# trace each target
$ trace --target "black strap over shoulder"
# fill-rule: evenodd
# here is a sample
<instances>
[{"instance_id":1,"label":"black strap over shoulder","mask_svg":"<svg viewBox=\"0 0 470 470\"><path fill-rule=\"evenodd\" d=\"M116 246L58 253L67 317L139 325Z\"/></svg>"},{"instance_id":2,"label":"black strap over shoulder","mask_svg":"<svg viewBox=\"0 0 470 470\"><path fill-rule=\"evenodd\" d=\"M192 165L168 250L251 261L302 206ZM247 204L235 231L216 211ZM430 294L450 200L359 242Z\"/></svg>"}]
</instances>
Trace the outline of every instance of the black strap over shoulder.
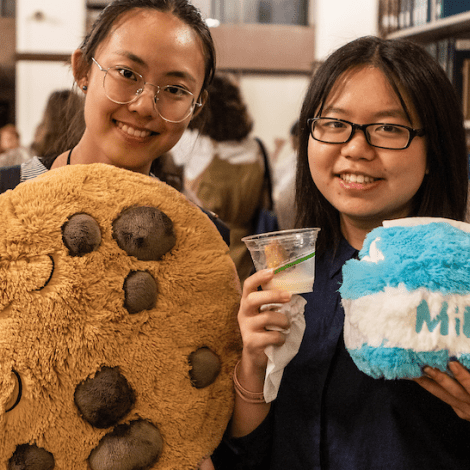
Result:
<instances>
[{"instance_id":1,"label":"black strap over shoulder","mask_svg":"<svg viewBox=\"0 0 470 470\"><path fill-rule=\"evenodd\" d=\"M254 138L259 145L261 150L264 162L265 168L264 181L265 189L264 187L265 192L264 197L266 198L263 202L265 209L269 210L273 210L274 205L272 197L273 189L271 170L269 161L266 149L263 143L260 138L256 137Z\"/></svg>"},{"instance_id":2,"label":"black strap over shoulder","mask_svg":"<svg viewBox=\"0 0 470 470\"><path fill-rule=\"evenodd\" d=\"M4 167L0 167L0 194L10 189L14 189L20 182L21 172L21 165L14 165L16 166Z\"/></svg>"},{"instance_id":3,"label":"black strap over shoulder","mask_svg":"<svg viewBox=\"0 0 470 470\"><path fill-rule=\"evenodd\" d=\"M209 218L215 225L222 237L225 242L229 247L230 245L230 230L226 224L214 213L199 206L199 207Z\"/></svg>"},{"instance_id":4,"label":"black strap over shoulder","mask_svg":"<svg viewBox=\"0 0 470 470\"><path fill-rule=\"evenodd\" d=\"M260 204L256 215L254 219L253 234L258 234L277 231L279 230L278 218L274 209L273 192L273 186L270 165L267 152L262 141L256 137L255 138L260 147L263 157L265 169L263 186Z\"/></svg>"}]
</instances>

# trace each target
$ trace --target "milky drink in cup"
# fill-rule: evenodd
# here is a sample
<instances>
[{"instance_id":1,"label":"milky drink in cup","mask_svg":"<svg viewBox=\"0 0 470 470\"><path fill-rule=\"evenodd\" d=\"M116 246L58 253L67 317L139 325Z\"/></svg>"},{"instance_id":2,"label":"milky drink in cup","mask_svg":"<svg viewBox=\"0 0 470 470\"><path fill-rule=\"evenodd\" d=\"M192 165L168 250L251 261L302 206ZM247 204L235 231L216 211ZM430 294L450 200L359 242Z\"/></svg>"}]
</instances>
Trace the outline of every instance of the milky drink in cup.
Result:
<instances>
[{"instance_id":1,"label":"milky drink in cup","mask_svg":"<svg viewBox=\"0 0 470 470\"><path fill-rule=\"evenodd\" d=\"M274 268L274 278L266 285L266 289L278 289L287 290L294 294L311 292L313 288L315 269L315 248L317 236L320 229L316 228L305 228L266 233L242 238L249 250L257 271L263 269Z\"/></svg>"}]
</instances>

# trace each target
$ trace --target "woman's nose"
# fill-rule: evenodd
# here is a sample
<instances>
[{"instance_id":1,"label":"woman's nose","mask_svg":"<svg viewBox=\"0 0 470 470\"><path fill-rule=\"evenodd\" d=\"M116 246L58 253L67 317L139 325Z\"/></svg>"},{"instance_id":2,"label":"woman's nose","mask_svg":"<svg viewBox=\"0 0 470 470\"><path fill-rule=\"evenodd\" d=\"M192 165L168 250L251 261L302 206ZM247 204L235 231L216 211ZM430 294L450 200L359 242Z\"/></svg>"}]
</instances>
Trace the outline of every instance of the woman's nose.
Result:
<instances>
[{"instance_id":1,"label":"woman's nose","mask_svg":"<svg viewBox=\"0 0 470 470\"><path fill-rule=\"evenodd\" d=\"M134 111L144 116L150 116L154 117L159 114L156 108L156 90L151 86L146 86L146 84L136 100L128 104L129 111Z\"/></svg>"},{"instance_id":2,"label":"woman's nose","mask_svg":"<svg viewBox=\"0 0 470 470\"><path fill-rule=\"evenodd\" d=\"M375 148L368 143L365 132L365 129L358 129L356 128L351 138L347 143L343 144L341 151L342 155L349 158L360 159L365 159L370 160L374 158L376 153Z\"/></svg>"}]
</instances>

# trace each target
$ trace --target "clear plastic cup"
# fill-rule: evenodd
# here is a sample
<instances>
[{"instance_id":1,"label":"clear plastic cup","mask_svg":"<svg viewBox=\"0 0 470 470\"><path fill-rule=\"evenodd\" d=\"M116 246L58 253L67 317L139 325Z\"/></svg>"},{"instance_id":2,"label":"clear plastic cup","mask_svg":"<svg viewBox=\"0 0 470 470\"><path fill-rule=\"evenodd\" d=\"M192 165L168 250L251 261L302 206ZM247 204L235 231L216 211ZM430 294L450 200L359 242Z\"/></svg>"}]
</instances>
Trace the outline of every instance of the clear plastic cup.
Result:
<instances>
[{"instance_id":1,"label":"clear plastic cup","mask_svg":"<svg viewBox=\"0 0 470 470\"><path fill-rule=\"evenodd\" d=\"M272 289L287 290L294 294L312 292L315 274L315 247L319 228L305 228L266 233L242 238L250 253L257 271L268 268L274 268L274 278L266 285L266 289Z\"/></svg>"}]
</instances>

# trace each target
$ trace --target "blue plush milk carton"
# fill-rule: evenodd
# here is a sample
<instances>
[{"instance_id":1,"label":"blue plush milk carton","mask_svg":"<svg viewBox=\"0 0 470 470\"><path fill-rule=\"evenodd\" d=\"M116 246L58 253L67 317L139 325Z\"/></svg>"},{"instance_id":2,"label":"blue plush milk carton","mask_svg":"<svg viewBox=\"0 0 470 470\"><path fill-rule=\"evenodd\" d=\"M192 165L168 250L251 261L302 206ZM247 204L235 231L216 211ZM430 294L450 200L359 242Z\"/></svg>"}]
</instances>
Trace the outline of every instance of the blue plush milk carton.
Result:
<instances>
[{"instance_id":1,"label":"blue plush milk carton","mask_svg":"<svg viewBox=\"0 0 470 470\"><path fill-rule=\"evenodd\" d=\"M359 258L348 261L343 268L343 282L340 291L345 312L344 337L346 346L358 369L375 378L412 378L422 376L422 366L429 365L445 372L450 357L456 357L465 367L470 367L470 224L437 218L409 218L392 221L385 221L382 226L369 233L359 254Z\"/></svg>"}]
</instances>

